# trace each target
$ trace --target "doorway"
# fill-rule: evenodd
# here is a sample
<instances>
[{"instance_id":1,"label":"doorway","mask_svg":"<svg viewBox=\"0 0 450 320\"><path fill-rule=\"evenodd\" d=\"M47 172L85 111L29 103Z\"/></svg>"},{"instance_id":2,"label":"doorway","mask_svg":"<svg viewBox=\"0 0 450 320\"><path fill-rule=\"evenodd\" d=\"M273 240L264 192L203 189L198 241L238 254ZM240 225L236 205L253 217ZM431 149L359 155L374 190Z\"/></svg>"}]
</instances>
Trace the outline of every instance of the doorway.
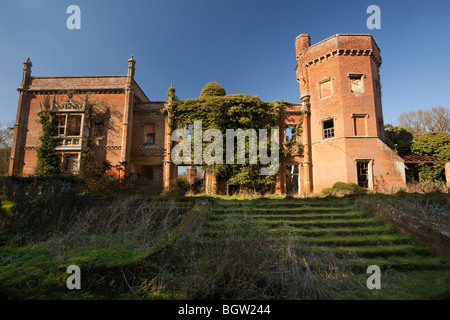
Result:
<instances>
[{"instance_id":1,"label":"doorway","mask_svg":"<svg viewBox=\"0 0 450 320\"><path fill-rule=\"evenodd\" d=\"M357 182L359 186L364 188L371 189L371 184L372 186L371 179L371 168L370 163L371 165L371 160L358 160L356 161L357 173Z\"/></svg>"},{"instance_id":2,"label":"doorway","mask_svg":"<svg viewBox=\"0 0 450 320\"><path fill-rule=\"evenodd\" d=\"M286 194L291 195L298 195L301 193L300 184L300 174L299 165L286 165Z\"/></svg>"}]
</instances>

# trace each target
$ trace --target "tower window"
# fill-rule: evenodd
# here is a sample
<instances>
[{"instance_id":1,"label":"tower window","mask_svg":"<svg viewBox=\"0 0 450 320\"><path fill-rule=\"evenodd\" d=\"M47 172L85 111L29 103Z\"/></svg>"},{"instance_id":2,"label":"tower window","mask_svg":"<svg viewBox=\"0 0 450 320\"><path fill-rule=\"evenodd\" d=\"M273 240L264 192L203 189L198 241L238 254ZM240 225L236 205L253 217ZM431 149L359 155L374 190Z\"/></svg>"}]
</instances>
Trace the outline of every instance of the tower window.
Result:
<instances>
[{"instance_id":1,"label":"tower window","mask_svg":"<svg viewBox=\"0 0 450 320\"><path fill-rule=\"evenodd\" d=\"M332 138L335 136L334 129L334 119L329 119L324 121L323 122L323 135L324 139L327 139Z\"/></svg>"},{"instance_id":2,"label":"tower window","mask_svg":"<svg viewBox=\"0 0 450 320\"><path fill-rule=\"evenodd\" d=\"M363 81L364 75L362 74L349 74L348 76L350 80L350 89L352 93L362 93L364 92Z\"/></svg>"},{"instance_id":3,"label":"tower window","mask_svg":"<svg viewBox=\"0 0 450 320\"><path fill-rule=\"evenodd\" d=\"M332 82L332 78L330 77L318 83L319 89L319 98L322 99L326 98L331 97L333 93Z\"/></svg>"},{"instance_id":4,"label":"tower window","mask_svg":"<svg viewBox=\"0 0 450 320\"><path fill-rule=\"evenodd\" d=\"M357 136L367 136L367 120L369 116L368 114L356 113L352 113L351 117L353 118L354 130L354 135Z\"/></svg>"}]
</instances>

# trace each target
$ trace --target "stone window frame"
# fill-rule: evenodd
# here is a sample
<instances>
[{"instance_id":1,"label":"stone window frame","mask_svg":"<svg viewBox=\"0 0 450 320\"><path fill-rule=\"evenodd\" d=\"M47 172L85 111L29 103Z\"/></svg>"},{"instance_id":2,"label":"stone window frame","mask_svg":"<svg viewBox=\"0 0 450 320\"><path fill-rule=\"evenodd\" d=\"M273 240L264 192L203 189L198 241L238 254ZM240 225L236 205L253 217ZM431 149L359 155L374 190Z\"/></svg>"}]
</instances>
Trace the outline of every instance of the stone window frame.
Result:
<instances>
[{"instance_id":1,"label":"stone window frame","mask_svg":"<svg viewBox=\"0 0 450 320\"><path fill-rule=\"evenodd\" d=\"M348 73L347 76L349 79L349 88L350 92L356 95L361 95L365 93L365 83L364 79L367 78L365 74L363 73ZM361 81L361 92L353 92L351 86L351 80L354 79L360 79Z\"/></svg>"},{"instance_id":2,"label":"stone window frame","mask_svg":"<svg viewBox=\"0 0 450 320\"><path fill-rule=\"evenodd\" d=\"M156 145L156 135L157 129L156 131L157 123L155 122L146 122L142 124L143 130L143 144L146 145ZM153 143L151 143L147 142L147 133L145 129L145 127L148 125L154 125L155 129L154 132L153 132L149 134L153 134Z\"/></svg>"},{"instance_id":3,"label":"stone window frame","mask_svg":"<svg viewBox=\"0 0 450 320\"><path fill-rule=\"evenodd\" d=\"M332 116L324 118L320 121L322 132L322 140L326 140L333 139L336 137L336 131L335 133L336 125L336 121L337 117L335 116ZM331 121L329 120L333 120L333 128L332 126L333 132L333 136L331 137L324 137L326 136L325 133L324 123L327 121Z\"/></svg>"},{"instance_id":4,"label":"stone window frame","mask_svg":"<svg viewBox=\"0 0 450 320\"><path fill-rule=\"evenodd\" d=\"M62 167L65 155L76 155L78 156L77 163L77 167L75 172L71 172L74 174L75 174L79 173L81 166L81 152L71 151L63 151L59 154L61 155L60 160L60 167Z\"/></svg>"},{"instance_id":5,"label":"stone window frame","mask_svg":"<svg viewBox=\"0 0 450 320\"><path fill-rule=\"evenodd\" d=\"M60 126L58 122L58 131L57 136L60 137L78 138L83 136L84 129L85 115L84 113L60 113L56 114L56 116L57 117L65 116L64 129L64 134L60 134L60 128L63 128L63 126ZM78 135L68 135L67 132L68 120L68 116L81 116L80 125L80 134Z\"/></svg>"},{"instance_id":6,"label":"stone window frame","mask_svg":"<svg viewBox=\"0 0 450 320\"><path fill-rule=\"evenodd\" d=\"M293 124L288 123L284 124L284 141L287 142L294 138L294 136L293 135L295 130L296 124ZM291 135L291 136L288 140L287 133L288 128L292 128Z\"/></svg>"},{"instance_id":7,"label":"stone window frame","mask_svg":"<svg viewBox=\"0 0 450 320\"><path fill-rule=\"evenodd\" d=\"M333 83L334 77L330 76L317 82L317 84L319 100L324 100L333 97L334 93L334 88ZM322 97L321 90L321 85L326 82L330 81L330 88L331 94L328 96Z\"/></svg>"},{"instance_id":8,"label":"stone window frame","mask_svg":"<svg viewBox=\"0 0 450 320\"><path fill-rule=\"evenodd\" d=\"M351 117L353 120L353 132L355 137L366 137L369 135L368 126L368 122L369 114L365 113L351 113ZM364 118L365 128L365 135L357 135L356 129L356 125L355 118Z\"/></svg>"}]
</instances>

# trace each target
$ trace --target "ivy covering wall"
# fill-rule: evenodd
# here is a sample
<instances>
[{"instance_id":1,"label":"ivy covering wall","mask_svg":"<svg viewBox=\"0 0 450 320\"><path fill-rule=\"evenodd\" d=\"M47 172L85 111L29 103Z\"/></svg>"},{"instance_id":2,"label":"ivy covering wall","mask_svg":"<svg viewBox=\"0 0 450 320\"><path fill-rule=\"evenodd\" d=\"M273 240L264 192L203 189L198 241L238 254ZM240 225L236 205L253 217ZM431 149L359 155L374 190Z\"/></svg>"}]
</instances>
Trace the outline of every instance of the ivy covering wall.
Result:
<instances>
[{"instance_id":1,"label":"ivy covering wall","mask_svg":"<svg viewBox=\"0 0 450 320\"><path fill-rule=\"evenodd\" d=\"M41 175L54 175L60 173L60 160L59 156L55 151L58 142L57 133L57 120L55 116L56 112L51 109L50 100L48 96L46 96L41 106L42 110L38 113L39 121L42 125L42 134L40 138L41 144L37 151L38 161L36 172Z\"/></svg>"},{"instance_id":2,"label":"ivy covering wall","mask_svg":"<svg viewBox=\"0 0 450 320\"><path fill-rule=\"evenodd\" d=\"M167 112L171 114L169 126L171 130L187 127L197 121L202 121L202 132L211 129L219 129L223 134L223 150L226 151L226 129L240 129L244 130L255 129L258 134L258 129L267 129L270 135L270 129L278 128L281 110L287 104L283 102L264 102L256 96L241 94L226 95L225 90L215 83L210 83L203 89L199 99L172 100ZM227 181L229 185L240 186L241 189L249 189L259 191L264 191L269 189L275 181L275 176L260 176L260 164L258 155L258 164L249 164L248 150L249 144L247 140L246 145L246 164L241 165L217 164L212 165L202 164L203 170L217 175L220 181ZM207 146L212 142L203 142L203 150ZM270 150L270 136L268 136L268 150ZM175 96L174 89L170 94ZM299 133L301 122L297 128ZM237 147L235 142L235 156ZM282 135L280 132L280 142Z\"/></svg>"}]
</instances>

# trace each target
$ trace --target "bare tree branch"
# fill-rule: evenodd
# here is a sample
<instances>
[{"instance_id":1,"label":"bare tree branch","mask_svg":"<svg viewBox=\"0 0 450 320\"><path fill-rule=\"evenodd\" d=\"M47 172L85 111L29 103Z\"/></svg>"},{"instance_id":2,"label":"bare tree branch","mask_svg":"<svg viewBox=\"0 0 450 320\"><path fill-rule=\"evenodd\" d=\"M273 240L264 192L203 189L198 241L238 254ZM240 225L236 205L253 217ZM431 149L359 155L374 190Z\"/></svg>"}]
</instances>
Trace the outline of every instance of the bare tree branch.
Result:
<instances>
[{"instance_id":1,"label":"bare tree branch","mask_svg":"<svg viewBox=\"0 0 450 320\"><path fill-rule=\"evenodd\" d=\"M400 126L404 128L413 133L414 136L429 132L450 132L450 109L441 106L437 107L434 107L430 110L425 110L419 109L417 112L413 111L406 112L401 114L398 118L399 127Z\"/></svg>"}]
</instances>

